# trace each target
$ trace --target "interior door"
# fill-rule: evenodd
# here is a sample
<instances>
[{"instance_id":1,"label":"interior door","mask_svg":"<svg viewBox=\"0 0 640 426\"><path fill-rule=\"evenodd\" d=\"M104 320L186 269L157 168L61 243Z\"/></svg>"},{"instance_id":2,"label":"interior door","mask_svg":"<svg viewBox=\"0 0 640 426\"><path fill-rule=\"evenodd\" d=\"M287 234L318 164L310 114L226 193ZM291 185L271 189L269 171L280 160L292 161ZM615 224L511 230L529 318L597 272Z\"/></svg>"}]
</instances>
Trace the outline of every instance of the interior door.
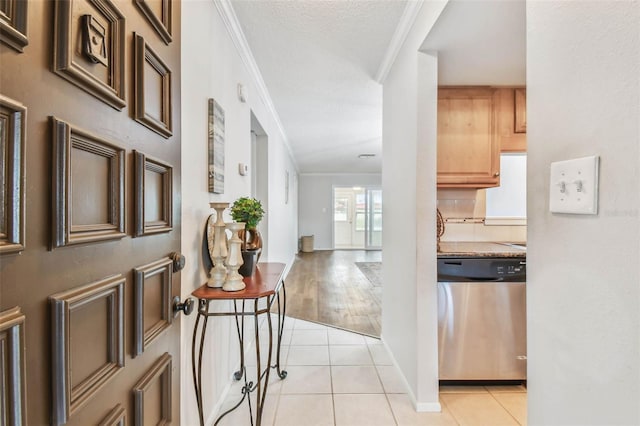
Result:
<instances>
[{"instance_id":1,"label":"interior door","mask_svg":"<svg viewBox=\"0 0 640 426\"><path fill-rule=\"evenodd\" d=\"M0 0L0 142L2 163L0 169L0 361L2 424L74 424L162 424L179 421L180 317L173 318L171 296L180 295L180 274L176 272L170 254L180 250L180 1L126 1L94 0L32 1Z\"/></svg>"},{"instance_id":2,"label":"interior door","mask_svg":"<svg viewBox=\"0 0 640 426\"><path fill-rule=\"evenodd\" d=\"M343 248L350 248L353 244L353 208L354 202L353 195L349 189L339 188L334 188L334 248L338 249Z\"/></svg>"}]
</instances>

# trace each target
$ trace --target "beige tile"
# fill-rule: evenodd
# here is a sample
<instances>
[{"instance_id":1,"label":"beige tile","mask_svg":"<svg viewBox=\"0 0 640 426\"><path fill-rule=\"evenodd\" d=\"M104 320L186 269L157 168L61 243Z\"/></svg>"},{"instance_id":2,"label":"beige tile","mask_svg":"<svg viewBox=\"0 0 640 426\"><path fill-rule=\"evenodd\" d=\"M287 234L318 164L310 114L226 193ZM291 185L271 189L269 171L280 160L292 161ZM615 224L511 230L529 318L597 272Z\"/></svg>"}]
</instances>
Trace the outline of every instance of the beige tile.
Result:
<instances>
[{"instance_id":1,"label":"beige tile","mask_svg":"<svg viewBox=\"0 0 640 426\"><path fill-rule=\"evenodd\" d=\"M275 426L334 426L334 419L332 395L327 394L325 395L281 395L275 421Z\"/></svg>"},{"instance_id":2,"label":"beige tile","mask_svg":"<svg viewBox=\"0 0 640 426\"><path fill-rule=\"evenodd\" d=\"M398 425L399 426L455 426L458 424L453 417L444 404L442 404L442 412L416 412L407 394L388 394L387 397Z\"/></svg>"},{"instance_id":3,"label":"beige tile","mask_svg":"<svg viewBox=\"0 0 640 426\"><path fill-rule=\"evenodd\" d=\"M289 355L287 361L287 365L293 366L306 365L308 366L313 365L330 365L329 350L328 346L299 346L290 346Z\"/></svg>"},{"instance_id":4,"label":"beige tile","mask_svg":"<svg viewBox=\"0 0 640 426\"><path fill-rule=\"evenodd\" d=\"M526 425L527 417L527 397L526 393L513 393L497 392L492 394L495 399L522 425Z\"/></svg>"},{"instance_id":5,"label":"beige tile","mask_svg":"<svg viewBox=\"0 0 640 426\"><path fill-rule=\"evenodd\" d=\"M337 329L333 329L329 328L328 333L329 345L341 345L362 344L366 344L365 337L359 334Z\"/></svg>"},{"instance_id":6,"label":"beige tile","mask_svg":"<svg viewBox=\"0 0 640 426\"><path fill-rule=\"evenodd\" d=\"M285 315L283 324L285 330L288 329L293 329L294 327L295 322L295 318L287 317ZM272 318L272 323L275 331L277 326L278 316L278 315L273 313L271 314Z\"/></svg>"},{"instance_id":7,"label":"beige tile","mask_svg":"<svg viewBox=\"0 0 640 426\"><path fill-rule=\"evenodd\" d=\"M391 365L393 364L391 356L389 355L385 346L383 345L369 345L369 349L370 353L375 365Z\"/></svg>"},{"instance_id":8,"label":"beige tile","mask_svg":"<svg viewBox=\"0 0 640 426\"><path fill-rule=\"evenodd\" d=\"M366 344L362 344L360 345L346 345L330 346L329 348L331 365L352 365L356 366L373 365L373 362Z\"/></svg>"},{"instance_id":9,"label":"beige tile","mask_svg":"<svg viewBox=\"0 0 640 426\"><path fill-rule=\"evenodd\" d=\"M441 385L439 389L440 394L457 393L475 393L475 394L479 393L484 394L489 392L484 386L469 386L447 385Z\"/></svg>"},{"instance_id":10,"label":"beige tile","mask_svg":"<svg viewBox=\"0 0 640 426\"><path fill-rule=\"evenodd\" d=\"M383 394L378 395L372 394L348 394L344 395L334 395L336 426L388 426L395 425L394 418L386 398Z\"/></svg>"},{"instance_id":11,"label":"beige tile","mask_svg":"<svg viewBox=\"0 0 640 426\"><path fill-rule=\"evenodd\" d=\"M293 332L293 330L289 329L288 330L284 330L283 333L281 341L281 345L289 345L291 341ZM277 344L277 333L274 333L273 338L274 344Z\"/></svg>"},{"instance_id":12,"label":"beige tile","mask_svg":"<svg viewBox=\"0 0 640 426\"><path fill-rule=\"evenodd\" d=\"M475 426L480 425L503 426L518 425L517 421L487 392L483 394L444 393L440 395L441 400L445 403L448 409L459 424L463 426Z\"/></svg>"},{"instance_id":13,"label":"beige tile","mask_svg":"<svg viewBox=\"0 0 640 426\"><path fill-rule=\"evenodd\" d=\"M297 319L296 320L294 326L295 331L296 330L327 330L328 327L325 325L308 321Z\"/></svg>"},{"instance_id":14,"label":"beige tile","mask_svg":"<svg viewBox=\"0 0 640 426\"><path fill-rule=\"evenodd\" d=\"M368 336L364 336L365 342L369 345L382 345L382 343L381 339Z\"/></svg>"},{"instance_id":15,"label":"beige tile","mask_svg":"<svg viewBox=\"0 0 640 426\"><path fill-rule=\"evenodd\" d=\"M356 394L367 393L383 393L383 389L374 366L331 366L331 376L334 394L345 393L352 393Z\"/></svg>"},{"instance_id":16,"label":"beige tile","mask_svg":"<svg viewBox=\"0 0 640 426\"><path fill-rule=\"evenodd\" d=\"M251 424L251 419L247 401L245 399L239 407L224 417L218 424L218 426L246 426L247 424ZM262 420L261 424L265 426L270 426L274 424L278 395L270 396L272 395L267 395L262 415ZM229 397L226 400L220 413L221 414L235 405L241 399L235 396L233 398ZM256 399L255 394L252 394L252 405L254 420L255 425L256 407Z\"/></svg>"},{"instance_id":17,"label":"beige tile","mask_svg":"<svg viewBox=\"0 0 640 426\"><path fill-rule=\"evenodd\" d=\"M327 330L325 330L294 329L291 340L291 345L328 345Z\"/></svg>"},{"instance_id":18,"label":"beige tile","mask_svg":"<svg viewBox=\"0 0 640 426\"><path fill-rule=\"evenodd\" d=\"M384 389L385 393L389 394L392 393L396 394L399 393L406 393L407 390L401 377L395 366L377 366L378 373Z\"/></svg>"},{"instance_id":19,"label":"beige tile","mask_svg":"<svg viewBox=\"0 0 640 426\"><path fill-rule=\"evenodd\" d=\"M248 366L256 366L256 360L257 360L255 348L253 345L245 350L245 364ZM266 342L262 342L260 346L260 354L261 364L263 367L267 365L268 361L269 351L269 347ZM280 352L280 357L281 365L285 365L286 358L288 353L289 347L282 345ZM277 345L272 345L271 360L271 365L275 365L276 361Z\"/></svg>"},{"instance_id":20,"label":"beige tile","mask_svg":"<svg viewBox=\"0 0 640 426\"><path fill-rule=\"evenodd\" d=\"M331 393L332 389L331 374L330 367L326 366L291 366L287 368L288 375L282 382L281 394L316 394Z\"/></svg>"},{"instance_id":21,"label":"beige tile","mask_svg":"<svg viewBox=\"0 0 640 426\"><path fill-rule=\"evenodd\" d=\"M281 345L290 345L291 338L293 331L292 329L284 329L283 333ZM261 344L267 344L268 340L268 330L261 330L260 337ZM277 340L278 336L276 328L274 324L272 336L273 345L276 346L277 344ZM250 335L245 332L245 339L247 339Z\"/></svg>"}]
</instances>

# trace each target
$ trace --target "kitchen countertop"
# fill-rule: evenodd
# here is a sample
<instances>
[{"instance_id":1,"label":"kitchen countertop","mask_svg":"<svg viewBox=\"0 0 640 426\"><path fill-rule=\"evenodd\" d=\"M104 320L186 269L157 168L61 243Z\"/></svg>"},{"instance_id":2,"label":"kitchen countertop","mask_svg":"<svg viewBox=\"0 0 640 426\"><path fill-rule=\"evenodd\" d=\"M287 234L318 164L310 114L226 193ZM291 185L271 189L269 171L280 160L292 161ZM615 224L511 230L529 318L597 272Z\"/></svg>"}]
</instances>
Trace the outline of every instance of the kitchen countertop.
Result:
<instances>
[{"instance_id":1,"label":"kitchen countertop","mask_svg":"<svg viewBox=\"0 0 640 426\"><path fill-rule=\"evenodd\" d=\"M502 242L441 242L438 254L438 258L458 257L517 257L526 256L526 244Z\"/></svg>"}]
</instances>

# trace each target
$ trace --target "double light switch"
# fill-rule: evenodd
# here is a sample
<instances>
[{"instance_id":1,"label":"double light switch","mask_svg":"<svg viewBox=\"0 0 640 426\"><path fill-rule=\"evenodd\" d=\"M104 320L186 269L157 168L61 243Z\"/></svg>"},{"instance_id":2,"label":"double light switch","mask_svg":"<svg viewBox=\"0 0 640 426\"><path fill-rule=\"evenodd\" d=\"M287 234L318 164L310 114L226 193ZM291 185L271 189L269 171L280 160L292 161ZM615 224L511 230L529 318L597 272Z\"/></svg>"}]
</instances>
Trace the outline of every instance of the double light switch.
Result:
<instances>
[{"instance_id":1,"label":"double light switch","mask_svg":"<svg viewBox=\"0 0 640 426\"><path fill-rule=\"evenodd\" d=\"M587 214L597 214L598 202L598 190L599 156L590 156L582 158L551 163L550 178L550 211L554 213Z\"/></svg>"}]
</instances>

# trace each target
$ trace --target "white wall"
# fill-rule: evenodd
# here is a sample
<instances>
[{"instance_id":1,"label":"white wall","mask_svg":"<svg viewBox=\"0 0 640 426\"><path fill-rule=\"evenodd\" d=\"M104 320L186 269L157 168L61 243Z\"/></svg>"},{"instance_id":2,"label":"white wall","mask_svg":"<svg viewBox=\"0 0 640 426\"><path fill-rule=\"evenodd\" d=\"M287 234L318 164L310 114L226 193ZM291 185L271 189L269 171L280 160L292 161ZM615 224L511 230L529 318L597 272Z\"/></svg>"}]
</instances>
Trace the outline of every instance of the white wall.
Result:
<instances>
[{"instance_id":1,"label":"white wall","mask_svg":"<svg viewBox=\"0 0 640 426\"><path fill-rule=\"evenodd\" d=\"M296 170L273 118L262 103L255 86L232 42L213 1L185 0L182 4L182 241L182 251L188 262L182 273L182 299L207 280L201 258L201 240L206 219L211 212L209 201L231 201L251 193L251 176L239 176L238 162L251 163L250 115L251 109L269 136L269 192L268 257L268 261L291 262L297 248L297 221ZM210 322L205 353L204 391L205 419L212 415L238 361L237 339L230 320L217 318ZM207 193L207 98L215 98L225 111L225 193L219 195ZM182 319L181 399L181 413L180 424L189 425L198 424L191 372L191 339L195 318L193 314ZM284 170L288 170L293 183L288 204L284 203ZM248 88L249 98L248 104L240 103L236 96L237 85L240 81Z\"/></svg>"},{"instance_id":2,"label":"white wall","mask_svg":"<svg viewBox=\"0 0 640 426\"><path fill-rule=\"evenodd\" d=\"M333 186L359 186L363 187L374 186L381 186L381 174L321 174L301 173L299 177L299 236L314 235L314 249L325 250L333 249ZM383 192L383 206L385 201Z\"/></svg>"},{"instance_id":3,"label":"white wall","mask_svg":"<svg viewBox=\"0 0 640 426\"><path fill-rule=\"evenodd\" d=\"M384 83L383 92L383 175L382 182L384 198L383 209L383 281L382 338L391 352L407 383L410 397L419 410L436 411L440 409L438 393L437 344L437 297L435 219L436 201L435 167L436 163L435 123L437 103L437 58L417 51L447 2L426 2L422 7L412 29Z\"/></svg>"},{"instance_id":4,"label":"white wall","mask_svg":"<svg viewBox=\"0 0 640 426\"><path fill-rule=\"evenodd\" d=\"M640 1L603 1L549 2L529 1L527 7L528 223L529 228L527 300L528 304L528 424L533 425L639 425L640 419L640 124ZM585 216L554 214L549 213L549 168L551 162L589 155L601 155L599 215Z\"/></svg>"}]
</instances>

